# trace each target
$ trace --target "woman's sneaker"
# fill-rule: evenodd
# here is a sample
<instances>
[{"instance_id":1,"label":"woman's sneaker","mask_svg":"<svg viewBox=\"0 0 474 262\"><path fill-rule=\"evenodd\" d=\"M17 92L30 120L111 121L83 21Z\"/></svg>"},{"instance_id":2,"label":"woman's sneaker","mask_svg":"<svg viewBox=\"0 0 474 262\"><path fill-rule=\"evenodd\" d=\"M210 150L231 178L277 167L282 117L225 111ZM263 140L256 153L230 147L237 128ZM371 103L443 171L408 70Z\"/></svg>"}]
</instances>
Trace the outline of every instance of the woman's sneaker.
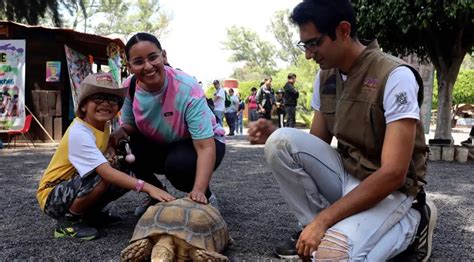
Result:
<instances>
[{"instance_id":1,"label":"woman's sneaker","mask_svg":"<svg viewBox=\"0 0 474 262\"><path fill-rule=\"evenodd\" d=\"M70 237L77 238L84 240L91 240L97 238L99 234L96 229L83 224L79 221L73 221L66 219L59 219L54 234L54 238Z\"/></svg>"}]
</instances>

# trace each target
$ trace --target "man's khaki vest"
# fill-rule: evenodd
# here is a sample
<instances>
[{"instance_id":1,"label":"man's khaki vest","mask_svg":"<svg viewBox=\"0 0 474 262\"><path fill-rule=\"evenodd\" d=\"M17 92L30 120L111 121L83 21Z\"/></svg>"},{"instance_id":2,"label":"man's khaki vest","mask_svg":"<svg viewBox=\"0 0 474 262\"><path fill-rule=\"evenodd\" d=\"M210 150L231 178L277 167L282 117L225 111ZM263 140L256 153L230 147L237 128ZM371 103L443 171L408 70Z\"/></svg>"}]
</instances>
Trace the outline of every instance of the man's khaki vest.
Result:
<instances>
[{"instance_id":1,"label":"man's khaki vest","mask_svg":"<svg viewBox=\"0 0 474 262\"><path fill-rule=\"evenodd\" d=\"M342 158L344 168L351 174L362 180L380 168L382 149L386 127L383 104L384 89L389 75L397 66L406 66L412 70L420 87L418 93L418 105L421 106L423 98L423 82L418 72L403 61L380 51L377 42L373 40L356 60L344 83L338 69L322 70L320 74L320 92L321 104L320 111L324 116L329 132L338 139L338 150ZM416 140L405 184L398 191L414 196L425 183L424 178L426 171L426 156L427 150L422 123L418 120L416 132ZM400 103L408 102L403 94L398 97Z\"/></svg>"}]
</instances>

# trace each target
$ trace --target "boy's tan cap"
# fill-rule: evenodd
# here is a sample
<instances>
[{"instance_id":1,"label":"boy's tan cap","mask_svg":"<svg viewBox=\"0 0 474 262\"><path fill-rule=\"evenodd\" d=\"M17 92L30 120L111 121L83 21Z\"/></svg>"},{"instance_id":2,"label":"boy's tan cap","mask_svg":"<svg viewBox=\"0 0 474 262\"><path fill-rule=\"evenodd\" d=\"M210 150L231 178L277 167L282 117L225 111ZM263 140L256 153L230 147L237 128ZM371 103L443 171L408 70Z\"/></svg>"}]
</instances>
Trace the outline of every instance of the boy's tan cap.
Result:
<instances>
[{"instance_id":1,"label":"boy's tan cap","mask_svg":"<svg viewBox=\"0 0 474 262\"><path fill-rule=\"evenodd\" d=\"M127 89L125 88L120 88L117 83L113 78L111 74L107 73L94 73L96 74L91 74L86 77L81 83L79 90L78 97L78 104L77 102L78 107L83 101L87 97L97 93L104 93L118 96L124 99Z\"/></svg>"}]
</instances>

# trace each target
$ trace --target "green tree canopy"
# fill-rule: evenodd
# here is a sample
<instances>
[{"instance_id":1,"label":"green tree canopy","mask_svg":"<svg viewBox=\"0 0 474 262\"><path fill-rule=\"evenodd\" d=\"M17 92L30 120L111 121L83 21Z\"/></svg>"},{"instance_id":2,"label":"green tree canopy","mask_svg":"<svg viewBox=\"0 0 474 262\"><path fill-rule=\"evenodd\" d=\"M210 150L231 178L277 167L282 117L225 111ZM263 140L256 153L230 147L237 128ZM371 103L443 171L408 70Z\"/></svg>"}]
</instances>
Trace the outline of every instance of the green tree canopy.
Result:
<instances>
[{"instance_id":1,"label":"green tree canopy","mask_svg":"<svg viewBox=\"0 0 474 262\"><path fill-rule=\"evenodd\" d=\"M244 27L234 26L227 28L227 40L223 44L226 49L232 51L232 55L229 59L230 62L243 62L247 68L259 68L264 75L270 75L274 73L276 64L274 59L275 53L275 47L267 41L261 40L259 36L253 31Z\"/></svg>"},{"instance_id":2,"label":"green tree canopy","mask_svg":"<svg viewBox=\"0 0 474 262\"><path fill-rule=\"evenodd\" d=\"M0 0L0 19L13 21L33 25L37 25L41 18L45 18L47 16L51 17L53 24L58 27L62 27L63 21L59 9L61 5L69 10L74 6L81 7L84 11L84 6L81 0Z\"/></svg>"},{"instance_id":3,"label":"green tree canopy","mask_svg":"<svg viewBox=\"0 0 474 262\"><path fill-rule=\"evenodd\" d=\"M289 19L290 13L289 9L285 9L276 12L270 22L269 30L274 34L277 41L281 47L277 52L278 57L283 61L287 62L291 64L296 64L299 56L301 52L295 45L296 39L294 35L296 33L295 28L290 22Z\"/></svg>"},{"instance_id":4,"label":"green tree canopy","mask_svg":"<svg viewBox=\"0 0 474 262\"><path fill-rule=\"evenodd\" d=\"M359 38L371 39L376 38L383 49L396 55L414 54L423 59L427 59L432 62L437 72L438 94L439 94L438 115L435 138L451 139L450 121L452 104L452 92L461 64L466 53L473 51L474 37L474 2L470 0L453 0L449 1L433 0L416 0L410 1L388 0L352 0L357 11L359 31Z\"/></svg>"}]
</instances>

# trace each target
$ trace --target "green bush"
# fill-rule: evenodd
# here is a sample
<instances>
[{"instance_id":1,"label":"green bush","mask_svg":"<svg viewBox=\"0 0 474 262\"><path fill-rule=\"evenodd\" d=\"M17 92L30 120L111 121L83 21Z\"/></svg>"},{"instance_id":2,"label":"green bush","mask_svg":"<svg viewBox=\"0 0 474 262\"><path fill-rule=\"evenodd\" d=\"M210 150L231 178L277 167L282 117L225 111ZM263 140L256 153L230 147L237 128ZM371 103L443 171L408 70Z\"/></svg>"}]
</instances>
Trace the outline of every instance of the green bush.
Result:
<instances>
[{"instance_id":1,"label":"green bush","mask_svg":"<svg viewBox=\"0 0 474 262\"><path fill-rule=\"evenodd\" d=\"M453 91L452 95L453 99L453 105L463 103L469 103L474 104L474 69L461 69L458 75ZM435 76L433 95L433 101L432 108L437 110L438 106L438 84Z\"/></svg>"}]
</instances>

